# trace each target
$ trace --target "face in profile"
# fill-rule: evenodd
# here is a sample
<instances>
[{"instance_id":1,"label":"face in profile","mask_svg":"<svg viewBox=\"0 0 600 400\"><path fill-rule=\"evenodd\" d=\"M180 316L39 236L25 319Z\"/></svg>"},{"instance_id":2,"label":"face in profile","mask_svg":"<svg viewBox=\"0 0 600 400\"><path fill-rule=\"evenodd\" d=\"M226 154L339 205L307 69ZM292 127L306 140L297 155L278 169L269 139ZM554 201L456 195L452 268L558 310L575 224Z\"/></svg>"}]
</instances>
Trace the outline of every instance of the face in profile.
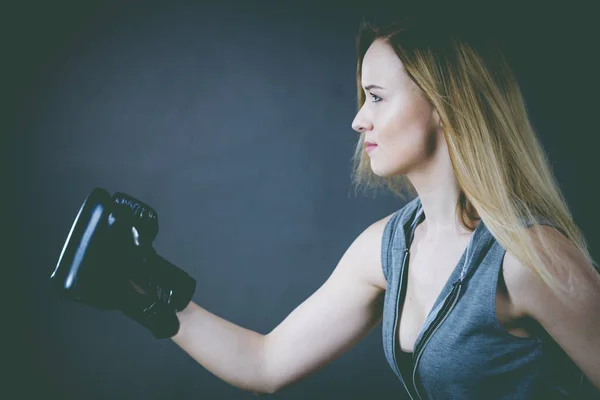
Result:
<instances>
[{"instance_id":1,"label":"face in profile","mask_svg":"<svg viewBox=\"0 0 600 400\"><path fill-rule=\"evenodd\" d=\"M420 165L432 158L439 140L444 140L437 113L418 86L409 78L400 60L390 45L381 40L376 40L371 44L364 57L362 65L362 86L367 98L352 123L352 129L365 134L365 142L374 142L377 146L368 153L373 173L382 177L406 174L410 170L418 169Z\"/></svg>"}]
</instances>

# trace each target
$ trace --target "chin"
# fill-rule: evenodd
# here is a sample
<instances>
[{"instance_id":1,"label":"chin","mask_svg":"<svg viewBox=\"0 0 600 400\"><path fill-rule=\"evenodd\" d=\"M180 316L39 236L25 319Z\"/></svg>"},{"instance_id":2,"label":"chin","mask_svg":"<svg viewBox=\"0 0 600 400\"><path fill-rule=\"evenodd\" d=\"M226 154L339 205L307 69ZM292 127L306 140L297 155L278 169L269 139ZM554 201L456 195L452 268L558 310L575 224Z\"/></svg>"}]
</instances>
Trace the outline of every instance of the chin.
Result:
<instances>
[{"instance_id":1,"label":"chin","mask_svg":"<svg viewBox=\"0 0 600 400\"><path fill-rule=\"evenodd\" d=\"M385 178L390 178L395 176L402 175L406 174L407 170L407 164L396 165L392 166L388 165L387 166L379 165L375 162L371 161L371 169L374 174L380 177Z\"/></svg>"},{"instance_id":2,"label":"chin","mask_svg":"<svg viewBox=\"0 0 600 400\"><path fill-rule=\"evenodd\" d=\"M376 175L382 178L387 178L392 177L401 173L396 170L390 169L377 168L372 165L371 167L371 171Z\"/></svg>"}]
</instances>

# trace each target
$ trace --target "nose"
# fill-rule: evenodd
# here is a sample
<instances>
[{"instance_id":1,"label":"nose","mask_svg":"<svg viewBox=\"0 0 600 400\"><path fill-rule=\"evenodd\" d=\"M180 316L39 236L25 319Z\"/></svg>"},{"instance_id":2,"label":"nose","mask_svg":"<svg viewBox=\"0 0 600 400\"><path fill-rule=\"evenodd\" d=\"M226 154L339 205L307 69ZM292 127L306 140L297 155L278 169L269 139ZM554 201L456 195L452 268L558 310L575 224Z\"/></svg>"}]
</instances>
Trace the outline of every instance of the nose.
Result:
<instances>
[{"instance_id":1,"label":"nose","mask_svg":"<svg viewBox=\"0 0 600 400\"><path fill-rule=\"evenodd\" d=\"M372 124L362 116L365 114L363 114L359 111L355 117L352 123L352 129L360 133L361 133L368 130L372 130Z\"/></svg>"}]
</instances>

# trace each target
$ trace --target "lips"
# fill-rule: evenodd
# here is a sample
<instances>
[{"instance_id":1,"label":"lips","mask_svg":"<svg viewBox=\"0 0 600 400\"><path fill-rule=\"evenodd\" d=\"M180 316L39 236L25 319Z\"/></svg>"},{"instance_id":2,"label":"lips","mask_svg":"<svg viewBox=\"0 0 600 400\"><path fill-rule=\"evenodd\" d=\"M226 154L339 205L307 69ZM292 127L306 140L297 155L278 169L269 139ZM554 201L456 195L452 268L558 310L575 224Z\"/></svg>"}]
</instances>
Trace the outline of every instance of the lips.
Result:
<instances>
[{"instance_id":1,"label":"lips","mask_svg":"<svg viewBox=\"0 0 600 400\"><path fill-rule=\"evenodd\" d=\"M365 142L365 150L368 154L369 153L374 150L377 146L377 144L370 142Z\"/></svg>"}]
</instances>

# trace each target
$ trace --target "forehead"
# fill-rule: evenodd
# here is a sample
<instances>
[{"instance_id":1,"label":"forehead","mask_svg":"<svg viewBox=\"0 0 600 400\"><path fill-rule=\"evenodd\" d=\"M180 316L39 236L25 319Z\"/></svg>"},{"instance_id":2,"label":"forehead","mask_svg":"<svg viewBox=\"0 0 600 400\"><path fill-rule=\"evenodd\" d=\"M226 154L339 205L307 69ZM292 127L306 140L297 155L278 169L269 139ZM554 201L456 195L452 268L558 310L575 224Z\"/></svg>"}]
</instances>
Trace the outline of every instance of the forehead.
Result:
<instances>
[{"instance_id":1,"label":"forehead","mask_svg":"<svg viewBox=\"0 0 600 400\"><path fill-rule=\"evenodd\" d=\"M398 82L402 80L404 75L404 68L401 61L396 54L390 45L381 40L375 40L370 46L365 54L362 64L362 80L365 85L373 83L389 83Z\"/></svg>"}]
</instances>

